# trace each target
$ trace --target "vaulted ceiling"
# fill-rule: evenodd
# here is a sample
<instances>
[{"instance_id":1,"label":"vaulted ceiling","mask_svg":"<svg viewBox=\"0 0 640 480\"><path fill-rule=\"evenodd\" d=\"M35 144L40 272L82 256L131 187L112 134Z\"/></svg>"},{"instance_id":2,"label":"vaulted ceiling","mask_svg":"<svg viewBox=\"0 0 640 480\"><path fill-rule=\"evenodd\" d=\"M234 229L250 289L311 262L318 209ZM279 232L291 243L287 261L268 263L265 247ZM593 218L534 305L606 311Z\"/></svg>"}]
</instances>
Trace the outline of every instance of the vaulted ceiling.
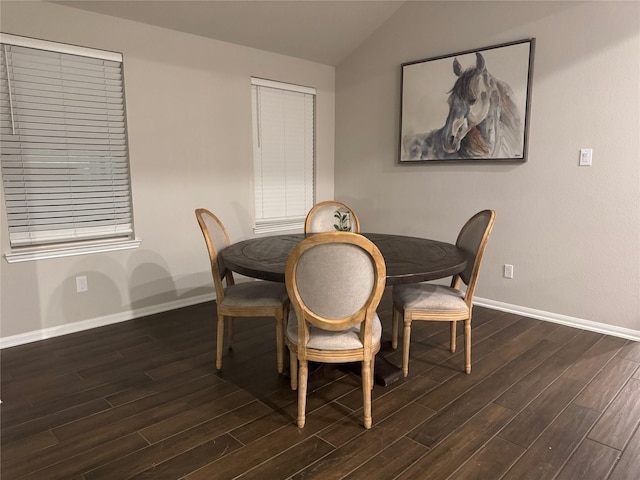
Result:
<instances>
[{"instance_id":1,"label":"vaulted ceiling","mask_svg":"<svg viewBox=\"0 0 640 480\"><path fill-rule=\"evenodd\" d=\"M175 0L75 0L51 2L63 5L210 38L335 66L348 56L403 5L404 1L396 0L329 0L249 1Z\"/></svg>"}]
</instances>

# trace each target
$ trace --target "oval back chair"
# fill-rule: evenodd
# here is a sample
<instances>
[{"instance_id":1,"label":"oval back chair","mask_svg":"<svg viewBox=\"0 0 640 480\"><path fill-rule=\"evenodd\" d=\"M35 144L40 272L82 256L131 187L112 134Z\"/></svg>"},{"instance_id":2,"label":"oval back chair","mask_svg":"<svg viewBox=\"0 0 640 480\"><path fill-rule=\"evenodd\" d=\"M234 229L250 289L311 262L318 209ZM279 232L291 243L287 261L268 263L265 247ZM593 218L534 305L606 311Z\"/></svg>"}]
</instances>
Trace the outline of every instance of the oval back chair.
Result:
<instances>
[{"instance_id":1,"label":"oval back chair","mask_svg":"<svg viewBox=\"0 0 640 480\"><path fill-rule=\"evenodd\" d=\"M349 231L355 233L360 233L360 226L358 218L354 211L348 206L341 202L332 200L318 203L311 208L306 217L305 224L305 233L333 232L334 231Z\"/></svg>"},{"instance_id":2,"label":"oval back chair","mask_svg":"<svg viewBox=\"0 0 640 480\"><path fill-rule=\"evenodd\" d=\"M371 428L371 390L373 386L373 367L375 354L379 351L382 328L376 309L382 296L386 281L386 269L384 260L378 248L369 240L358 234L346 232L319 233L308 237L297 245L289 256L286 268L286 284L292 308L289 315L286 339L290 351L291 373L291 387L298 390L298 410L297 423L299 428L304 427L308 370L308 361L330 363L361 362L361 370L365 428Z\"/></svg>"},{"instance_id":3,"label":"oval back chair","mask_svg":"<svg viewBox=\"0 0 640 480\"><path fill-rule=\"evenodd\" d=\"M465 373L471 373L471 325L473 298L485 249L494 224L496 213L492 210L483 210L470 218L461 229L456 242L457 246L467 252L469 259L465 270L453 277L450 287L427 283L402 285L393 287L393 320L392 345L396 349L400 319L402 318L404 326L403 335L403 373L406 378L408 371L411 324L413 320L439 321L450 321L450 349L452 353L456 351L456 321L464 321L465 361ZM464 292L460 289L462 282L467 286Z\"/></svg>"},{"instance_id":4,"label":"oval back chair","mask_svg":"<svg viewBox=\"0 0 640 480\"><path fill-rule=\"evenodd\" d=\"M232 326L234 317L274 317L276 321L276 345L277 367L279 373L283 373L284 361L284 319L287 318L289 304L285 285L275 282L263 281L247 282L236 284L232 272L226 268L218 258L218 252L230 244L229 236L226 229L220 220L209 210L200 208L195 210L196 217L203 234L209 255L211 269L216 296L217 312L217 333L216 366L218 370L222 370L222 359L225 323L225 318L229 319L227 328L228 338L228 348L232 350Z\"/></svg>"}]
</instances>

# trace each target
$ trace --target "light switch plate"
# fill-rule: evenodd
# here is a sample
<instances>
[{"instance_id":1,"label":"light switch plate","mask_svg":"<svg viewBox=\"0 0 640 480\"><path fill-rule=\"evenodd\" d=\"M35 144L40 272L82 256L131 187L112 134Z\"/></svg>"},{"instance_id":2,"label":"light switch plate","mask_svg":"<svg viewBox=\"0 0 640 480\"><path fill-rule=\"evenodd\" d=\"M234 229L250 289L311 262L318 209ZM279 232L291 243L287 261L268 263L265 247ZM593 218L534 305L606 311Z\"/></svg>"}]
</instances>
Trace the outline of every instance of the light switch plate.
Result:
<instances>
[{"instance_id":1,"label":"light switch plate","mask_svg":"<svg viewBox=\"0 0 640 480\"><path fill-rule=\"evenodd\" d=\"M585 148L580 150L580 156L579 165L582 166L591 166L592 164L592 149L589 149Z\"/></svg>"}]
</instances>

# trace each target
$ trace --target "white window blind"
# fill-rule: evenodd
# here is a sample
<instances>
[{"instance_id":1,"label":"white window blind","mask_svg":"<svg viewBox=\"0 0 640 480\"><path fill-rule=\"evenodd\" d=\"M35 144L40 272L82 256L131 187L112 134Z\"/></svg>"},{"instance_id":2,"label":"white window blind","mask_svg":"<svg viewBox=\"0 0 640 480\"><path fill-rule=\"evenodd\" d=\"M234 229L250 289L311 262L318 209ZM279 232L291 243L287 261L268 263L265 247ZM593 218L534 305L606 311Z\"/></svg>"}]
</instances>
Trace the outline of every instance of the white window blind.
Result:
<instances>
[{"instance_id":1,"label":"white window blind","mask_svg":"<svg viewBox=\"0 0 640 480\"><path fill-rule=\"evenodd\" d=\"M303 227L306 214L313 205L314 191L314 125L315 89L254 78L252 78L252 109L254 126L253 132L255 210L255 232L268 232Z\"/></svg>"},{"instance_id":2,"label":"white window blind","mask_svg":"<svg viewBox=\"0 0 640 480\"><path fill-rule=\"evenodd\" d=\"M122 64L122 55L2 34L0 40L0 158L10 243L12 247L31 246L100 239L132 239L133 229Z\"/></svg>"}]
</instances>

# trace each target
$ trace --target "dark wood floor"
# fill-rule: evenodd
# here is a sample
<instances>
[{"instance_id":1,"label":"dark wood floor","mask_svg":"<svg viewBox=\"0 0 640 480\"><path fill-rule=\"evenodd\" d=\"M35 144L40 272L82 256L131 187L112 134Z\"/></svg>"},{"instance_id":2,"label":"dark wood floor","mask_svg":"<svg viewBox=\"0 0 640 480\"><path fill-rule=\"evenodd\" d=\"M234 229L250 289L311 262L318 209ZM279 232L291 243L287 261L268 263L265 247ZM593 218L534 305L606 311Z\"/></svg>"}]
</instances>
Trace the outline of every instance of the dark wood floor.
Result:
<instances>
[{"instance_id":1,"label":"dark wood floor","mask_svg":"<svg viewBox=\"0 0 640 480\"><path fill-rule=\"evenodd\" d=\"M448 325L423 322L414 324L409 377L390 386L373 388L373 428L367 432L361 425L361 395L359 378L333 367L319 369L310 380L306 427L300 431L295 425L296 394L290 390L288 377L276 374L273 321L266 319L237 319L234 351L224 357L224 372L217 375L214 366L215 332L215 304L209 303L1 351L1 479L109 480L124 479L343 479L557 479L637 480L640 476L640 343L476 307L473 329L473 374L462 374L462 351L452 355L447 350ZM380 310L386 333L390 330L390 307L387 293ZM401 352L387 352L387 357L399 365Z\"/></svg>"}]
</instances>

